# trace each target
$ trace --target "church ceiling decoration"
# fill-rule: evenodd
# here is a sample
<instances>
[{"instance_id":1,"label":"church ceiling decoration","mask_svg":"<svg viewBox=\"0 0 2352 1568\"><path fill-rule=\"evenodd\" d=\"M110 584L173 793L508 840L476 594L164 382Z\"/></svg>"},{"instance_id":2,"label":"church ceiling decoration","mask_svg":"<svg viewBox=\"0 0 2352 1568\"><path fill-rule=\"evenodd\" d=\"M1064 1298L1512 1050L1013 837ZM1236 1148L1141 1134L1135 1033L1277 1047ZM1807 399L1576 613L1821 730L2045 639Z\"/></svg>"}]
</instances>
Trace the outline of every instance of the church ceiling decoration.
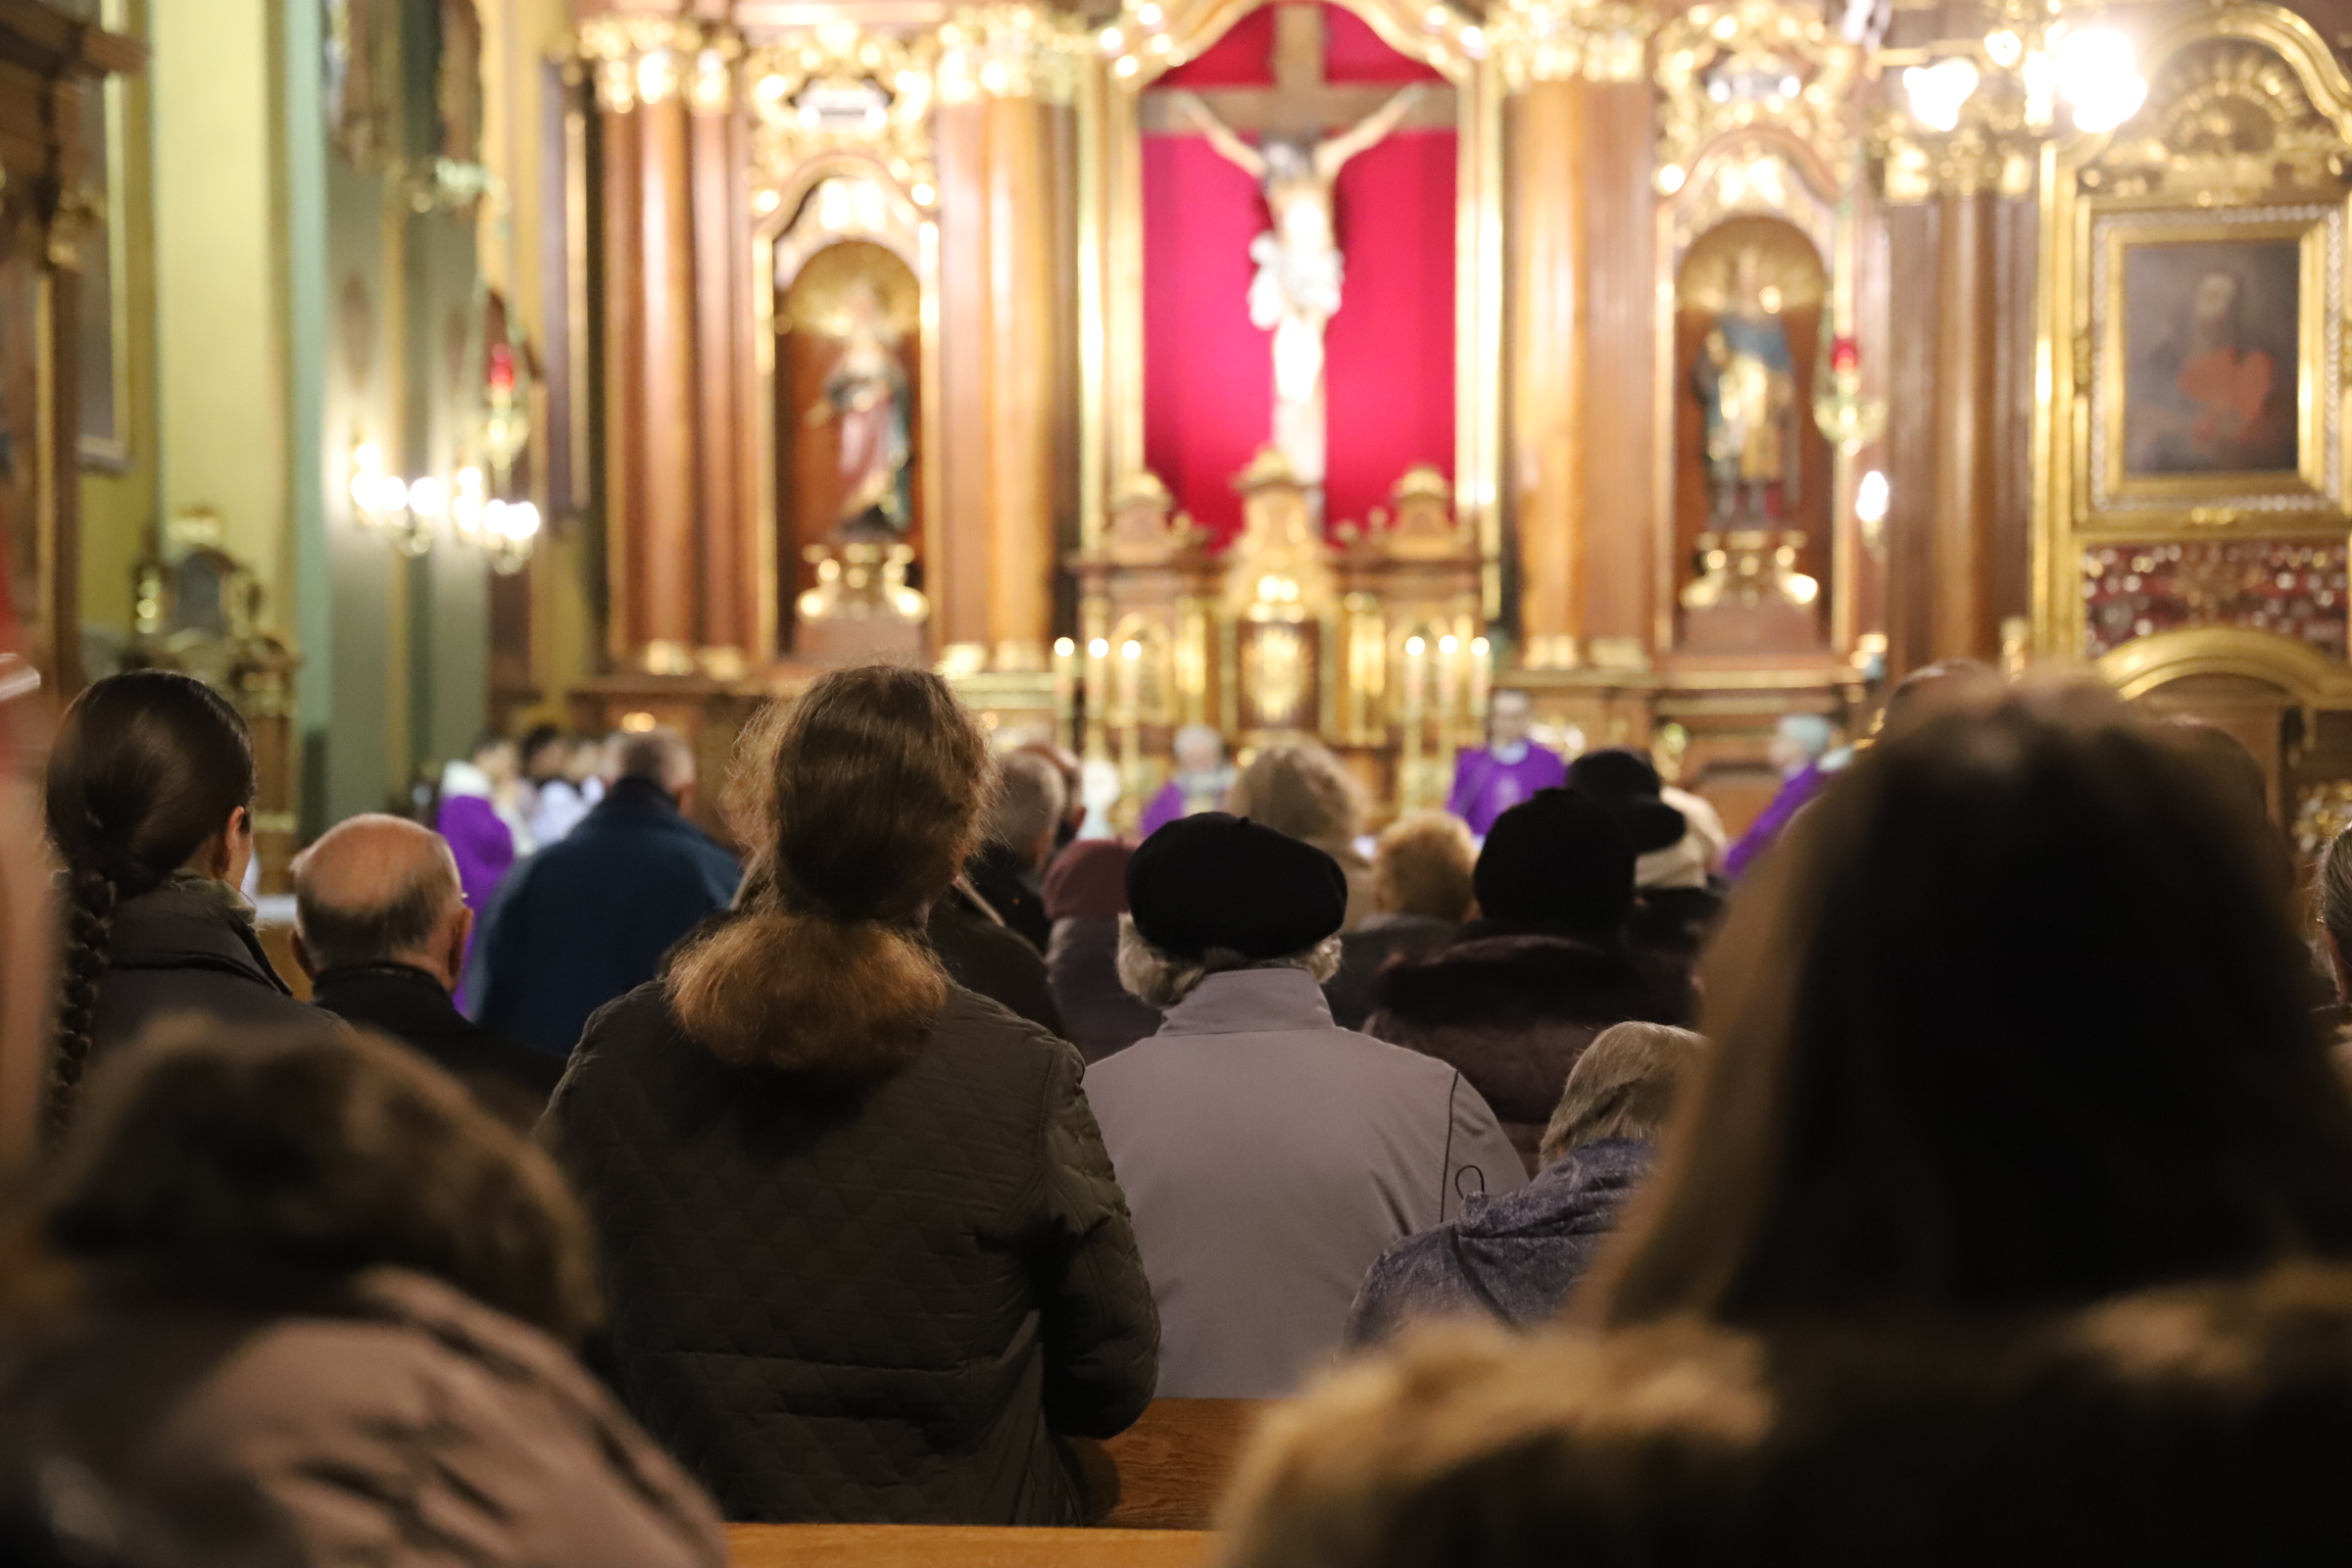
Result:
<instances>
[{"instance_id":1,"label":"church ceiling decoration","mask_svg":"<svg viewBox=\"0 0 2352 1568\"><path fill-rule=\"evenodd\" d=\"M1649 8L1617 0L1504 0L1490 9L1484 30L1487 54L1494 63L1506 91L1517 92L1537 83L1577 78L1617 83L1642 81L1646 74L1648 40L1657 29L1658 14Z\"/></svg>"},{"instance_id":2,"label":"church ceiling decoration","mask_svg":"<svg viewBox=\"0 0 2352 1568\"><path fill-rule=\"evenodd\" d=\"M853 22L836 20L796 40L753 50L743 66L753 122L753 159L760 180L776 192L809 164L840 154L878 163L919 208L934 207L937 196L930 115L935 98L938 42L927 35L906 39L861 29Z\"/></svg>"}]
</instances>

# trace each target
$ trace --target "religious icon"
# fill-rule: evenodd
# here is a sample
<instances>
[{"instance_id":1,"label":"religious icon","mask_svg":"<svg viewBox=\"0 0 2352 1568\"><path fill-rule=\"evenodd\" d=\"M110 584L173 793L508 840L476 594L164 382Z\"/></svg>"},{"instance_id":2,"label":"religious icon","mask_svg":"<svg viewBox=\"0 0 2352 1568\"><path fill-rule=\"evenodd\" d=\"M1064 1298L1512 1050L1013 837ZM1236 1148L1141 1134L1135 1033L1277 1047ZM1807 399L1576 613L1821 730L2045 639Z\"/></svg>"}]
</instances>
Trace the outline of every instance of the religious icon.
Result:
<instances>
[{"instance_id":1,"label":"religious icon","mask_svg":"<svg viewBox=\"0 0 2352 1568\"><path fill-rule=\"evenodd\" d=\"M1259 183L1273 226L1251 239L1250 258L1256 268L1247 301L1253 326L1273 332L1275 402L1273 446L1283 454L1300 484L1318 488L1325 480L1324 332L1341 302L1345 267L1334 224L1334 189L1339 172L1348 162L1387 137L1427 90L1418 83L1404 88L1352 127L1313 141L1269 135L1255 146L1244 140L1191 92L1174 93L1170 99L1219 153Z\"/></svg>"},{"instance_id":2,"label":"religious icon","mask_svg":"<svg viewBox=\"0 0 2352 1568\"><path fill-rule=\"evenodd\" d=\"M1705 466L1715 517L1782 515L1796 501L1796 449L1800 406L1788 337L1781 317L1783 302L1779 288L1765 281L1759 253L1753 247L1741 249L1733 260L1731 295L1708 327L1690 377L1703 414Z\"/></svg>"},{"instance_id":3,"label":"religious icon","mask_svg":"<svg viewBox=\"0 0 2352 1568\"><path fill-rule=\"evenodd\" d=\"M2134 475L2293 470L2299 466L2296 406L2300 244L2286 239L2133 245L2125 252L2123 298L2126 373L2124 438L2126 470Z\"/></svg>"},{"instance_id":4,"label":"religious icon","mask_svg":"<svg viewBox=\"0 0 2352 1568\"><path fill-rule=\"evenodd\" d=\"M907 382L896 352L898 336L872 284L855 278L842 289L835 328L842 346L819 398L804 415L810 427L837 425L839 496L836 524L843 536L904 535L911 519Z\"/></svg>"}]
</instances>

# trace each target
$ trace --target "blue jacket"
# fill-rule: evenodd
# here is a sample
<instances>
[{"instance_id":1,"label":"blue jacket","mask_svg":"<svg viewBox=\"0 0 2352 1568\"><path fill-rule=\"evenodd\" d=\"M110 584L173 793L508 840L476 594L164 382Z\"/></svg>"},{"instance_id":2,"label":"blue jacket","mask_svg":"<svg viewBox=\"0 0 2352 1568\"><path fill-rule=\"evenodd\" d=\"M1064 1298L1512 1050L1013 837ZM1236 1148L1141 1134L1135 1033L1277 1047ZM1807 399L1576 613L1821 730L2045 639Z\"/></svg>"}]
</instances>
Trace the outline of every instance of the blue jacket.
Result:
<instances>
[{"instance_id":1,"label":"blue jacket","mask_svg":"<svg viewBox=\"0 0 2352 1568\"><path fill-rule=\"evenodd\" d=\"M534 1047L568 1054L595 1009L655 977L663 955L698 923L732 901L741 875L734 858L680 813L671 798L649 780L623 778L566 837L519 863L508 874L475 941L469 990L478 1023Z\"/></svg>"},{"instance_id":2,"label":"blue jacket","mask_svg":"<svg viewBox=\"0 0 2352 1568\"><path fill-rule=\"evenodd\" d=\"M1350 1311L1347 1339L1350 1347L1378 1346L1414 1321L1451 1316L1486 1316L1519 1330L1536 1328L1555 1313L1618 1220L1620 1209L1651 1166L1652 1146L1644 1140L1602 1140L1574 1149L1517 1191L1468 1199L1462 1217L1396 1244L1373 1264Z\"/></svg>"}]
</instances>

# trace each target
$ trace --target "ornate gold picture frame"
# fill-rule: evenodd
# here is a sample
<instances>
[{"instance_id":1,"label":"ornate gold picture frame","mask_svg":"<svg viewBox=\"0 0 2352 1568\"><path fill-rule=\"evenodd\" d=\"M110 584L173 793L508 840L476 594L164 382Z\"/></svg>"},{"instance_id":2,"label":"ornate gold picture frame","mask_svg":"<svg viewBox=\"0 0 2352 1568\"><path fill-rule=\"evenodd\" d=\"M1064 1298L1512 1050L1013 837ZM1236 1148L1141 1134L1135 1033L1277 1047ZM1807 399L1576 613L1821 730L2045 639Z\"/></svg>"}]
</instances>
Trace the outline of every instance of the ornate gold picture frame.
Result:
<instances>
[{"instance_id":1,"label":"ornate gold picture frame","mask_svg":"<svg viewBox=\"0 0 2352 1568\"><path fill-rule=\"evenodd\" d=\"M2081 429L2079 524L2083 533L2145 536L2151 528L2319 524L2337 529L2346 508L2341 353L2346 212L2342 202L2301 202L2220 209L2123 200L2082 204L2091 355L2089 416Z\"/></svg>"}]
</instances>

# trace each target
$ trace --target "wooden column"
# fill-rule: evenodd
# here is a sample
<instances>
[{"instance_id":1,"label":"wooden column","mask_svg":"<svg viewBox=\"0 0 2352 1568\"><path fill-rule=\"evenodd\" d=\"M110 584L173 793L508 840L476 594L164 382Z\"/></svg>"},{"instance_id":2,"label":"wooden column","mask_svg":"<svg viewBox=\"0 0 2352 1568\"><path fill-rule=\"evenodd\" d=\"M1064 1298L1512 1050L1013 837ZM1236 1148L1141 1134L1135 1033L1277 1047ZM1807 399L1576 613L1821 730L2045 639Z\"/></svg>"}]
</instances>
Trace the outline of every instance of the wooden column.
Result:
<instances>
[{"instance_id":1,"label":"wooden column","mask_svg":"<svg viewBox=\"0 0 2352 1568\"><path fill-rule=\"evenodd\" d=\"M699 611L695 644L706 662L750 647L756 622L752 594L758 573L751 536L742 523L749 505L738 448L752 404L743 397L743 360L749 357L751 324L747 318L749 223L742 192L748 166L738 149L737 122L724 91L692 94L689 127L692 156L695 364L698 416L694 425L694 460L699 487Z\"/></svg>"},{"instance_id":2,"label":"wooden column","mask_svg":"<svg viewBox=\"0 0 2352 1568\"><path fill-rule=\"evenodd\" d=\"M1510 99L1507 110L1512 323L1507 480L1518 541L1522 662L1534 666L1569 666L1580 662L1586 605L1586 296L1588 288L1585 81L1573 78L1533 82Z\"/></svg>"},{"instance_id":3,"label":"wooden column","mask_svg":"<svg viewBox=\"0 0 2352 1568\"><path fill-rule=\"evenodd\" d=\"M948 432L943 461L947 501L941 569L933 588L939 645L977 645L995 669L1043 670L1052 632L1057 512L1067 505L1057 466L1056 423L1073 417L1062 362L1069 345L1054 287L1068 222L1056 197L1064 187L1051 164L1056 117L1069 112L1039 94L1007 91L944 106L939 113L938 165L942 182L943 374Z\"/></svg>"},{"instance_id":4,"label":"wooden column","mask_svg":"<svg viewBox=\"0 0 2352 1568\"><path fill-rule=\"evenodd\" d=\"M687 109L675 92L639 105L633 116L640 139L640 306L643 327L643 425L637 433L646 473L634 525L641 541L638 562L646 665L658 672L680 672L696 642L697 382L694 309L694 235Z\"/></svg>"},{"instance_id":5,"label":"wooden column","mask_svg":"<svg viewBox=\"0 0 2352 1568\"><path fill-rule=\"evenodd\" d=\"M1888 639L1888 674L1893 678L1933 661L1933 563L1939 442L1936 427L1940 296L1936 284L1940 209L1934 203L1891 205L1885 209L1889 252L1888 368L1889 425L1885 444L1886 469L1889 483L1889 513L1886 522L1886 622Z\"/></svg>"},{"instance_id":6,"label":"wooden column","mask_svg":"<svg viewBox=\"0 0 2352 1568\"><path fill-rule=\"evenodd\" d=\"M1650 656L1656 574L1652 386L1655 345L1655 214L1652 90L1645 80L1592 82L1585 87L1584 157L1587 173L1585 320L1581 368L1587 452L1583 505L1584 654L1588 662L1625 666Z\"/></svg>"},{"instance_id":7,"label":"wooden column","mask_svg":"<svg viewBox=\"0 0 2352 1568\"><path fill-rule=\"evenodd\" d=\"M606 466L602 504L606 555L607 659L617 667L638 667L648 634L639 586L642 540L632 523L643 512L643 471L635 451L635 436L645 425L642 381L644 358L640 274L639 142L631 99L615 102L608 87L609 74L599 76L598 145L602 219L602 403Z\"/></svg>"},{"instance_id":8,"label":"wooden column","mask_svg":"<svg viewBox=\"0 0 2352 1568\"><path fill-rule=\"evenodd\" d=\"M1990 555L1986 537L1992 508L1995 336L1997 323L1993 317L1992 197L1975 190L1940 196L1937 240L1940 309L1936 312L1936 465L1929 551L1930 660L1993 657L1998 651L1987 592Z\"/></svg>"}]
</instances>

